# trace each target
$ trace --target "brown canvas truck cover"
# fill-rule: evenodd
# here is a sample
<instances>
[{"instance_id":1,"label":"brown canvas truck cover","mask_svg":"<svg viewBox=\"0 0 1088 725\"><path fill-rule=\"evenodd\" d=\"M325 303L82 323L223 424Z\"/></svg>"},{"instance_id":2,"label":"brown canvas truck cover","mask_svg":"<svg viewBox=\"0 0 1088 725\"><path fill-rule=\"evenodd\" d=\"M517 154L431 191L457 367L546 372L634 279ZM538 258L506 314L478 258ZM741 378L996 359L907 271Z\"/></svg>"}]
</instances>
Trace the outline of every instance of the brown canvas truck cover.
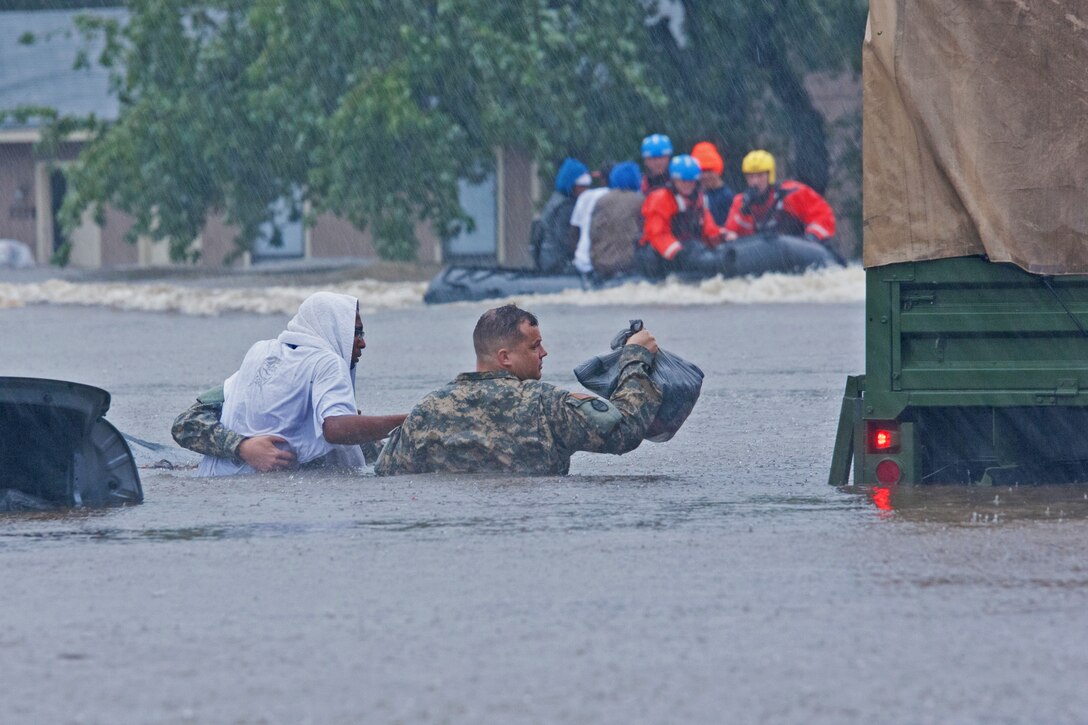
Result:
<instances>
[{"instance_id":1,"label":"brown canvas truck cover","mask_svg":"<svg viewBox=\"0 0 1088 725\"><path fill-rule=\"evenodd\" d=\"M864 266L984 254L992 261L1015 263L1029 272L1044 274L1088 274L1088 3L1083 0L872 0L863 52L864 98Z\"/></svg>"}]
</instances>

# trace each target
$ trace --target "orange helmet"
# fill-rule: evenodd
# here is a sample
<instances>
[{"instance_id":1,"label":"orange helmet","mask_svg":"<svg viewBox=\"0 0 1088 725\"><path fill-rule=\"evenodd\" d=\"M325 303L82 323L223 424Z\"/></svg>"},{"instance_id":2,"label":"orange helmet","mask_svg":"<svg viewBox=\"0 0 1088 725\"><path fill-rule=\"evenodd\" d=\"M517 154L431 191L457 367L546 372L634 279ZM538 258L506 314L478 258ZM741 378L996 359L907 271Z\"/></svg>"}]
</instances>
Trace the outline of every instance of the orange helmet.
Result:
<instances>
[{"instance_id":1,"label":"orange helmet","mask_svg":"<svg viewBox=\"0 0 1088 725\"><path fill-rule=\"evenodd\" d=\"M724 172L724 162L716 147L710 142L703 141L696 144L691 152L691 156L695 158L698 163L702 171L720 174Z\"/></svg>"}]
</instances>

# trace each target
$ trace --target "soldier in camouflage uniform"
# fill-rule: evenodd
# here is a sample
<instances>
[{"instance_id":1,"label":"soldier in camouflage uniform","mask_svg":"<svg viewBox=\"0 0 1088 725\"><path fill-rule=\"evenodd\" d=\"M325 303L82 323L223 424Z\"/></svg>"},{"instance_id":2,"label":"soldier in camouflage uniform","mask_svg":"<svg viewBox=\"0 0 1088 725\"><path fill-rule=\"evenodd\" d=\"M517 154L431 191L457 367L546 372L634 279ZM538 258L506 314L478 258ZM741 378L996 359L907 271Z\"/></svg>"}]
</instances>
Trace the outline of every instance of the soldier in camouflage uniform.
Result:
<instances>
[{"instance_id":1,"label":"soldier in camouflage uniform","mask_svg":"<svg viewBox=\"0 0 1088 725\"><path fill-rule=\"evenodd\" d=\"M221 422L224 399L223 389L221 385L198 396L196 403L176 418L171 429L172 438L182 447L202 454L247 463L262 472L291 468L295 463L295 454L275 444L287 442L281 436L273 435L243 436L225 427ZM367 461L375 461L381 449L380 443L369 442L360 445Z\"/></svg>"},{"instance_id":2,"label":"soldier in camouflage uniform","mask_svg":"<svg viewBox=\"0 0 1088 725\"><path fill-rule=\"evenodd\" d=\"M477 355L477 372L461 374L448 385L426 396L392 435L374 467L378 476L434 472L460 473L497 471L524 474L566 474L575 450L623 454L639 446L661 403L661 392L648 376L658 345L646 330L631 336L622 354L620 380L610 400L567 391L539 381L544 351L536 317L512 304L487 311L477 324L473 337Z\"/></svg>"},{"instance_id":3,"label":"soldier in camouflage uniform","mask_svg":"<svg viewBox=\"0 0 1088 725\"><path fill-rule=\"evenodd\" d=\"M281 436L265 435L245 437L223 426L221 420L224 402L223 386L206 391L199 396L196 403L176 418L171 429L172 438L184 448L206 455L234 460L238 463L247 463L259 471L265 472L289 468L296 462L294 453L275 444L286 442Z\"/></svg>"}]
</instances>

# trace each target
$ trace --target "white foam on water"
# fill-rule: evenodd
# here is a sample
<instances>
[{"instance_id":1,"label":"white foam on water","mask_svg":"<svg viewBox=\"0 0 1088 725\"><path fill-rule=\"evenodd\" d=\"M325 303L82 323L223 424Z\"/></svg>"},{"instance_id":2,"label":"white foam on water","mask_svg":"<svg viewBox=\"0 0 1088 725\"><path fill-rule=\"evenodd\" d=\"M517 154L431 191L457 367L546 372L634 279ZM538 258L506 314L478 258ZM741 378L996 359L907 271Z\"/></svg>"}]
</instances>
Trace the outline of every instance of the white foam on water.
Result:
<instances>
[{"instance_id":1,"label":"white foam on water","mask_svg":"<svg viewBox=\"0 0 1088 725\"><path fill-rule=\"evenodd\" d=\"M0 308L42 303L109 307L123 310L168 311L191 315L208 316L228 312L246 312L268 314L293 314L307 297L318 291L339 292L357 297L363 310L369 313L380 309L401 308L421 305L426 283L395 283L367 280L323 286L280 286L231 288L206 288L169 284L117 283L76 283L58 280L27 284L0 284Z\"/></svg>"},{"instance_id":2,"label":"white foam on water","mask_svg":"<svg viewBox=\"0 0 1088 725\"><path fill-rule=\"evenodd\" d=\"M36 304L102 306L126 310L173 312L191 315L207 316L230 312L292 315L307 296L321 290L344 293L358 298L364 311L421 307L426 284L415 282L385 282L366 280L323 286L281 286L230 288L208 288L162 283L88 283L51 280L38 283L0 283L0 309ZM844 268L813 270L800 275L769 274L754 278L710 279L697 283L684 283L674 280L657 283L640 282L594 291L571 290L547 295L518 295L502 300L487 301L496 305L509 301L527 305L556 304L578 306L627 305L632 303L687 306L706 305L771 303L827 303L864 301L865 277L862 267L855 265Z\"/></svg>"}]
</instances>

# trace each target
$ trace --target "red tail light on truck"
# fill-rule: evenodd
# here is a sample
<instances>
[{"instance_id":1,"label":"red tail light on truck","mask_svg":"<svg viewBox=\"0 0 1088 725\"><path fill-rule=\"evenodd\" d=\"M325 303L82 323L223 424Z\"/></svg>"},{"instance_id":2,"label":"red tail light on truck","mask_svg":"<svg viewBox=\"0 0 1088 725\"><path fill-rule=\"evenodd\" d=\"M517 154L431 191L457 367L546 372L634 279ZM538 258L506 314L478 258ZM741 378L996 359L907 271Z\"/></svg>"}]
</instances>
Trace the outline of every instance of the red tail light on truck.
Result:
<instances>
[{"instance_id":1,"label":"red tail light on truck","mask_svg":"<svg viewBox=\"0 0 1088 725\"><path fill-rule=\"evenodd\" d=\"M897 453L900 449L900 436L899 425L897 421L869 421L867 425L867 448L869 453Z\"/></svg>"}]
</instances>

